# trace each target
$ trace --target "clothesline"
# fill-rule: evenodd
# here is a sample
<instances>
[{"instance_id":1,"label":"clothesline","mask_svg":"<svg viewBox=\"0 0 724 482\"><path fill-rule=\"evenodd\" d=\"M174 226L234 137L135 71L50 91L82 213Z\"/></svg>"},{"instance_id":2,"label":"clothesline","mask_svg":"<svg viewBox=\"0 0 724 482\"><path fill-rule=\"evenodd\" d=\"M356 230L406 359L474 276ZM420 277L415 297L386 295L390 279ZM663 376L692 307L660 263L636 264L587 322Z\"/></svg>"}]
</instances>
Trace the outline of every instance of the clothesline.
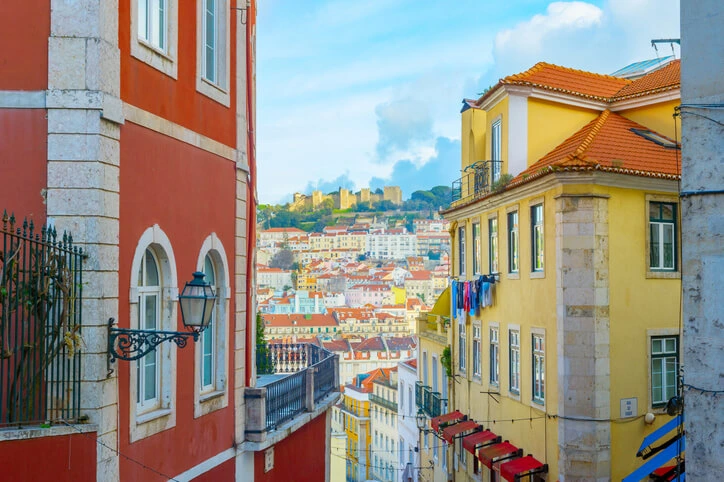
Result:
<instances>
[{"instance_id":1,"label":"clothesline","mask_svg":"<svg viewBox=\"0 0 724 482\"><path fill-rule=\"evenodd\" d=\"M476 279L465 281L460 281L453 279L451 282L451 302L453 319L461 317L467 312L472 316L479 314L481 308L485 308L493 305L493 298L492 294L496 279L495 275L481 275Z\"/></svg>"}]
</instances>

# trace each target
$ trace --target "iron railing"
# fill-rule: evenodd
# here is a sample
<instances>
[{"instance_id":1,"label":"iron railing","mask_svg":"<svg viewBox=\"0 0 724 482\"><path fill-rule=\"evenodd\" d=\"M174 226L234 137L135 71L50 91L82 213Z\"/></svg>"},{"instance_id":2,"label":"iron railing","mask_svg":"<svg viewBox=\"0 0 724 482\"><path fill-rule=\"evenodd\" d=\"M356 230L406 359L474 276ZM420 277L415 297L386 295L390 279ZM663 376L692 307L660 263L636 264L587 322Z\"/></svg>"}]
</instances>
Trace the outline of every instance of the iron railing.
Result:
<instances>
[{"instance_id":1,"label":"iron railing","mask_svg":"<svg viewBox=\"0 0 724 482\"><path fill-rule=\"evenodd\" d=\"M451 200L451 204L454 205L459 202L467 202L481 197L493 191L495 187L495 183L500 179L502 170L502 161L496 160L490 160L486 161L479 161L467 167L460 178L452 182Z\"/></svg>"},{"instance_id":2,"label":"iron railing","mask_svg":"<svg viewBox=\"0 0 724 482\"><path fill-rule=\"evenodd\" d=\"M294 417L310 409L311 399L315 405L337 389L337 374L338 360L337 356L323 348L307 343L299 343L283 344L275 343L267 345L263 350L257 350L257 366L264 366L266 375L282 375L281 377L263 385L266 390L263 402L265 407L265 420L261 428L264 432L273 430Z\"/></svg>"},{"instance_id":3,"label":"iron railing","mask_svg":"<svg viewBox=\"0 0 724 482\"><path fill-rule=\"evenodd\" d=\"M371 393L369 396L370 402L374 403L387 409L397 413L398 408L398 404L394 402L385 399L377 395Z\"/></svg>"},{"instance_id":4,"label":"iron railing","mask_svg":"<svg viewBox=\"0 0 724 482\"><path fill-rule=\"evenodd\" d=\"M81 365L79 353L81 345L82 268L85 255L79 247L73 245L72 236L64 234L59 238L55 229L43 227L37 232L32 221L16 225L15 218L4 213L0 230L1 241L0 250L0 426L61 421L74 421L79 418Z\"/></svg>"},{"instance_id":5,"label":"iron railing","mask_svg":"<svg viewBox=\"0 0 724 482\"><path fill-rule=\"evenodd\" d=\"M415 384L415 396L416 406L421 409L424 405L423 392L423 387L425 387L421 381L417 381Z\"/></svg>"}]
</instances>

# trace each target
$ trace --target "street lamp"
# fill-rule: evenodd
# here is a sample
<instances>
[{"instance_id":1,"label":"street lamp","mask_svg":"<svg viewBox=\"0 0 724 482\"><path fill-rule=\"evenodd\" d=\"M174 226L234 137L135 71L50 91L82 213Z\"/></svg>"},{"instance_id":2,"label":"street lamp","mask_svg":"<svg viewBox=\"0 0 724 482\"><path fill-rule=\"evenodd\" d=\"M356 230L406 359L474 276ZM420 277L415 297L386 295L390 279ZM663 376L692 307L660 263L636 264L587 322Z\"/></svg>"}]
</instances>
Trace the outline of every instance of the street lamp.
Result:
<instances>
[{"instance_id":1,"label":"street lamp","mask_svg":"<svg viewBox=\"0 0 724 482\"><path fill-rule=\"evenodd\" d=\"M201 272L194 272L192 280L186 283L179 299L183 324L190 331L186 332L140 329L115 328L115 318L109 318L108 353L109 376L112 371L110 365L117 359L128 361L137 360L154 350L156 346L166 341L172 341L180 348L184 348L187 344L188 339L192 338L194 342L198 341L200 335L210 324L216 299L213 289L210 284L204 280L205 275Z\"/></svg>"},{"instance_id":2,"label":"street lamp","mask_svg":"<svg viewBox=\"0 0 724 482\"><path fill-rule=\"evenodd\" d=\"M426 431L426 422L427 420L425 415L423 411L420 409L417 414L416 417L416 422L418 430L422 432L422 431Z\"/></svg>"}]
</instances>

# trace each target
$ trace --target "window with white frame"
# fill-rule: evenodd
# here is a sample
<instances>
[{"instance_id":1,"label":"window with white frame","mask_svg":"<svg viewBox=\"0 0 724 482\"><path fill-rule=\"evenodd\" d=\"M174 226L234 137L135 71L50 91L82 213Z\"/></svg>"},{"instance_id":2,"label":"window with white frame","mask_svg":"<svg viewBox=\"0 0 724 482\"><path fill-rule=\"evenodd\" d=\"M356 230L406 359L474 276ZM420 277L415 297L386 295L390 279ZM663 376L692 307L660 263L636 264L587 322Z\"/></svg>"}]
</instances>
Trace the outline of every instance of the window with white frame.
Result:
<instances>
[{"instance_id":1,"label":"window with white frame","mask_svg":"<svg viewBox=\"0 0 724 482\"><path fill-rule=\"evenodd\" d=\"M136 247L131 266L129 305L130 328L154 330L175 331L177 320L177 278L174 253L168 237L157 224L144 231ZM129 409L129 438L131 443L175 426L176 420L175 402L176 398L175 376L176 370L176 345L163 342L145 356L132 363L130 372Z\"/></svg>"},{"instance_id":2,"label":"window with white frame","mask_svg":"<svg viewBox=\"0 0 724 482\"><path fill-rule=\"evenodd\" d=\"M464 278L465 276L465 266L466 262L465 255L466 257L465 248L465 227L458 227L458 263L458 273L459 277Z\"/></svg>"},{"instance_id":3,"label":"window with white frame","mask_svg":"<svg viewBox=\"0 0 724 482\"><path fill-rule=\"evenodd\" d=\"M509 391L515 394L520 394L520 334L519 330L509 330Z\"/></svg>"},{"instance_id":4,"label":"window with white frame","mask_svg":"<svg viewBox=\"0 0 724 482\"><path fill-rule=\"evenodd\" d=\"M488 242L489 260L489 269L490 273L499 273L498 260L498 222L497 218L490 218L488 222L489 244Z\"/></svg>"},{"instance_id":5,"label":"window with white frame","mask_svg":"<svg viewBox=\"0 0 724 482\"><path fill-rule=\"evenodd\" d=\"M196 367L196 378L194 416L199 417L214 411L228 406L227 374L228 354L227 317L229 297L228 280L229 273L226 254L222 243L215 233L211 233L203 243L197 261L197 270L205 273L205 280L210 283L216 296L215 304L210 324L201 334L199 340L195 345Z\"/></svg>"},{"instance_id":6,"label":"window with white frame","mask_svg":"<svg viewBox=\"0 0 724 482\"><path fill-rule=\"evenodd\" d=\"M466 370L466 327L463 316L461 323L460 321L459 326L458 352L459 356L458 365L459 371L464 373Z\"/></svg>"},{"instance_id":7,"label":"window with white frame","mask_svg":"<svg viewBox=\"0 0 724 482\"><path fill-rule=\"evenodd\" d=\"M481 327L479 323L477 323L473 325L472 355L473 372L473 376L477 378L482 378L481 347Z\"/></svg>"},{"instance_id":8,"label":"window with white frame","mask_svg":"<svg viewBox=\"0 0 724 482\"><path fill-rule=\"evenodd\" d=\"M532 401L539 404L545 404L545 340L544 335L534 333L532 336L532 369L533 373L532 384Z\"/></svg>"},{"instance_id":9,"label":"window with white frame","mask_svg":"<svg viewBox=\"0 0 724 482\"><path fill-rule=\"evenodd\" d=\"M651 338L651 403L652 407L660 407L665 405L671 397L676 396L678 389L679 343L679 336L655 336Z\"/></svg>"},{"instance_id":10,"label":"window with white frame","mask_svg":"<svg viewBox=\"0 0 724 482\"><path fill-rule=\"evenodd\" d=\"M508 244L508 273L518 273L519 269L519 241L518 212L514 211L507 214Z\"/></svg>"},{"instance_id":11,"label":"window with white frame","mask_svg":"<svg viewBox=\"0 0 724 482\"><path fill-rule=\"evenodd\" d=\"M131 0L131 33L130 44L131 56L145 63L171 77L177 80L178 74L177 50L178 38L178 0Z\"/></svg>"},{"instance_id":12,"label":"window with white frame","mask_svg":"<svg viewBox=\"0 0 724 482\"><path fill-rule=\"evenodd\" d=\"M215 330L217 330L216 324L218 323L216 309L214 309L211 320L207 328L201 334L201 359L200 368L201 374L200 379L202 392L208 392L215 389L215 376L216 364L215 355L216 349ZM217 281L216 271L211 257L207 254L204 260L204 267L205 281L210 284L215 293L219 292ZM218 303L218 296L216 301Z\"/></svg>"},{"instance_id":13,"label":"window with white frame","mask_svg":"<svg viewBox=\"0 0 724 482\"><path fill-rule=\"evenodd\" d=\"M543 204L539 204L531 207L531 253L532 257L531 261L532 271L543 271L544 267L544 236L543 213Z\"/></svg>"},{"instance_id":14,"label":"window with white frame","mask_svg":"<svg viewBox=\"0 0 724 482\"><path fill-rule=\"evenodd\" d=\"M489 331L490 337L490 351L489 349L490 365L489 367L490 373L489 379L490 383L497 386L499 383L499 331L498 327L490 327Z\"/></svg>"},{"instance_id":15,"label":"window with white frame","mask_svg":"<svg viewBox=\"0 0 724 482\"><path fill-rule=\"evenodd\" d=\"M473 275L481 274L482 267L481 252L481 236L480 223L476 222L472 224L472 244L474 252L473 253Z\"/></svg>"},{"instance_id":16,"label":"window with white frame","mask_svg":"<svg viewBox=\"0 0 724 482\"><path fill-rule=\"evenodd\" d=\"M230 103L228 88L230 79L229 75L230 49L229 35L230 23L230 11L228 0L198 0L198 15L199 19L197 33L198 37L197 46L197 91L228 107Z\"/></svg>"},{"instance_id":17,"label":"window with white frame","mask_svg":"<svg viewBox=\"0 0 724 482\"><path fill-rule=\"evenodd\" d=\"M677 203L659 202L650 201L649 206L649 266L652 271L675 271L677 267L676 238L677 238Z\"/></svg>"},{"instance_id":18,"label":"window with white frame","mask_svg":"<svg viewBox=\"0 0 724 482\"><path fill-rule=\"evenodd\" d=\"M155 254L150 249L146 249L140 264L138 274L138 321L140 329L149 330L159 330L161 313L161 290L162 284L158 261ZM160 400L159 392L160 376L159 372L160 360L160 351L155 349L136 362L137 411L141 413L158 408Z\"/></svg>"},{"instance_id":19,"label":"window with white frame","mask_svg":"<svg viewBox=\"0 0 724 482\"><path fill-rule=\"evenodd\" d=\"M491 130L491 157L493 161L502 161L502 150L501 119L498 119L492 123ZM492 182L496 182L500 179L501 171L501 162L493 162L492 171Z\"/></svg>"},{"instance_id":20,"label":"window with white frame","mask_svg":"<svg viewBox=\"0 0 724 482\"><path fill-rule=\"evenodd\" d=\"M138 37L151 46L161 51L166 51L168 46L167 42L168 15L167 0L138 0Z\"/></svg>"}]
</instances>

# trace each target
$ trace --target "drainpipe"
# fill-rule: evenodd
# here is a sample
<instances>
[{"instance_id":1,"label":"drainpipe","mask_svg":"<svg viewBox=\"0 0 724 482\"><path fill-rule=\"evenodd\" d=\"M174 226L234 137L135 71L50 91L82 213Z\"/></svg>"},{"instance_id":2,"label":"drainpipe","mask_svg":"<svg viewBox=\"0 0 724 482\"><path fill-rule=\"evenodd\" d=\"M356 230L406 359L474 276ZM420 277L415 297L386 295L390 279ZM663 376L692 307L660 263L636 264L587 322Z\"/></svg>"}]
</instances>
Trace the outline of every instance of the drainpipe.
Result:
<instances>
[{"instance_id":1,"label":"drainpipe","mask_svg":"<svg viewBox=\"0 0 724 482\"><path fill-rule=\"evenodd\" d=\"M247 315L246 381L247 386L252 386L254 374L253 365L253 355L255 351L255 329L256 315L254 307L253 283L255 263L256 227L256 176L255 151L254 111L253 107L254 95L254 52L252 48L252 30L255 26L256 10L256 0L250 0L247 18L245 35L246 57L246 107L247 129L247 145L249 172L248 179L247 208L247 266L246 289Z\"/></svg>"}]
</instances>

